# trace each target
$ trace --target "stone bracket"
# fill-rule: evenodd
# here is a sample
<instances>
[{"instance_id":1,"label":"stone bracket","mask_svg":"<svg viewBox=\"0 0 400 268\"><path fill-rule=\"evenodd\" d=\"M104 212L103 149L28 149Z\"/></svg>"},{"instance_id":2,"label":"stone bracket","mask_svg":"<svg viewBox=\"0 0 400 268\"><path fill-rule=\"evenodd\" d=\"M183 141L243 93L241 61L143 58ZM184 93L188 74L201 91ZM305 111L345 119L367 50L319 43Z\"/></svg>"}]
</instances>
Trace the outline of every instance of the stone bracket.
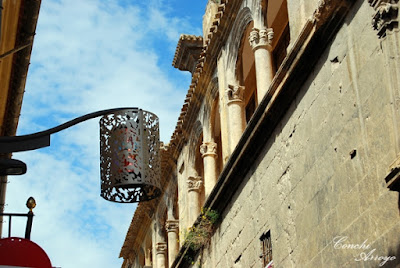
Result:
<instances>
[{"instance_id":1,"label":"stone bracket","mask_svg":"<svg viewBox=\"0 0 400 268\"><path fill-rule=\"evenodd\" d=\"M373 7L376 12L372 19L372 23L373 29L378 31L379 38L383 38L386 36L387 30L392 30L398 27L398 8L399 10L398 0L369 0L369 4Z\"/></svg>"}]
</instances>

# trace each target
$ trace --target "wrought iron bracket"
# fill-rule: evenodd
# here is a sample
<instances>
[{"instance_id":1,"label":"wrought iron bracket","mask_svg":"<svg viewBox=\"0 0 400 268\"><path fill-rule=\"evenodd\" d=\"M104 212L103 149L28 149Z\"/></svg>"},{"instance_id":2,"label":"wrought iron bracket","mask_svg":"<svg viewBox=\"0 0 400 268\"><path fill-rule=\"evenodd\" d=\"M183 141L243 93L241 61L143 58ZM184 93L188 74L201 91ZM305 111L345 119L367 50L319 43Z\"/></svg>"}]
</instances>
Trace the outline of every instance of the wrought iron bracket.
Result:
<instances>
[{"instance_id":1,"label":"wrought iron bracket","mask_svg":"<svg viewBox=\"0 0 400 268\"><path fill-rule=\"evenodd\" d=\"M118 108L103 110L95 112L76 118L65 123L47 130L31 134L18 136L4 136L0 137L0 153L8 153L26 151L33 150L45 147L50 146L50 135L65 129L82 122L91 119L111 113L122 110L127 109L139 109L137 108Z\"/></svg>"}]
</instances>

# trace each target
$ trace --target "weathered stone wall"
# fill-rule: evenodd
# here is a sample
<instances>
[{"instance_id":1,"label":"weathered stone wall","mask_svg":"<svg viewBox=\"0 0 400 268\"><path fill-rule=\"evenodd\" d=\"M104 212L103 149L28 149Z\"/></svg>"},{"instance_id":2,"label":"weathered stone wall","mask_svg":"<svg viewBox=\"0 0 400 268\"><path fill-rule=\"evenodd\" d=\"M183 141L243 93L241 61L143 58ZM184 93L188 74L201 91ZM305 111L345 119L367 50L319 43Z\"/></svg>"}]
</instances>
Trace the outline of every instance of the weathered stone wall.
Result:
<instances>
[{"instance_id":1,"label":"weathered stone wall","mask_svg":"<svg viewBox=\"0 0 400 268\"><path fill-rule=\"evenodd\" d=\"M273 256L275 267L377 267L383 260L355 260L372 251L372 256L396 256L396 260L388 261L384 267L392 267L399 262L400 254L398 193L389 191L385 184L385 177L398 154L395 118L398 112L393 96L390 76L386 67L399 60L398 53L389 57L385 56L387 43L398 39L398 32L385 39L379 39L371 24L371 18L375 12L366 1L359 0L355 5L331 44L326 50L275 132L240 188L236 193L228 208L223 212L222 221L212 239L209 248L203 252L203 267L260 267L260 237L265 231L271 230ZM345 244L363 244L369 248L359 249L345 249ZM335 243L341 237L348 240ZM292 16L291 27L296 24Z\"/></svg>"}]
</instances>

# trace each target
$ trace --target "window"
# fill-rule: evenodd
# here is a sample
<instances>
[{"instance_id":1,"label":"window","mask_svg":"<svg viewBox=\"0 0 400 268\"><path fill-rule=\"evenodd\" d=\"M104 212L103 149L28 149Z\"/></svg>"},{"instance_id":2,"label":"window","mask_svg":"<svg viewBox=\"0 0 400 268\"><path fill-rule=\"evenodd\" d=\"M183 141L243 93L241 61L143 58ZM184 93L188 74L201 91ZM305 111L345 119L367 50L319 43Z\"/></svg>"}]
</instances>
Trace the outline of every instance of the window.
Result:
<instances>
[{"instance_id":1,"label":"window","mask_svg":"<svg viewBox=\"0 0 400 268\"><path fill-rule=\"evenodd\" d=\"M246 123L248 123L250 121L251 117L253 114L255 110L257 105L255 97L255 94L252 94L249 101L248 102L245 108Z\"/></svg>"},{"instance_id":2,"label":"window","mask_svg":"<svg viewBox=\"0 0 400 268\"><path fill-rule=\"evenodd\" d=\"M272 249L272 245L270 231L269 231L265 233L260 237L262 254L261 253L260 257L262 261L263 268L273 268Z\"/></svg>"},{"instance_id":3,"label":"window","mask_svg":"<svg viewBox=\"0 0 400 268\"><path fill-rule=\"evenodd\" d=\"M273 62L275 71L278 70L283 60L286 56L287 52L286 51L288 46L290 42L290 36L287 5L287 0L281 0L273 1L263 0L262 7L264 11L265 17L265 24L268 28L272 28L274 32L274 37L272 41L272 45L273 49L272 53L273 55Z\"/></svg>"},{"instance_id":4,"label":"window","mask_svg":"<svg viewBox=\"0 0 400 268\"><path fill-rule=\"evenodd\" d=\"M289 26L287 23L281 35L280 39L279 39L273 52L274 64L275 70L278 70L280 66L287 54L286 50L290 42L290 37Z\"/></svg>"}]
</instances>

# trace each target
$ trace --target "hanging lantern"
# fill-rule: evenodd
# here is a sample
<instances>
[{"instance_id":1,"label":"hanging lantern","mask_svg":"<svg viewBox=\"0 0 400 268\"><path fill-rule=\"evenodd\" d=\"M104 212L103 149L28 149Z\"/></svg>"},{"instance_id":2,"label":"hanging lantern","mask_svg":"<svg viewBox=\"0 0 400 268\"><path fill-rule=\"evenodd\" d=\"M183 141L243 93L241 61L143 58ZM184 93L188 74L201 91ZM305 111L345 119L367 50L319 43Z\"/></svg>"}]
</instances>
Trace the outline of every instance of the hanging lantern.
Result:
<instances>
[{"instance_id":1,"label":"hanging lantern","mask_svg":"<svg viewBox=\"0 0 400 268\"><path fill-rule=\"evenodd\" d=\"M160 176L159 131L159 119L155 114L139 109L127 109L103 116L100 120L100 147L101 195L104 199L115 202L126 203L131 203L150 200L157 197L161 194L161 189L159 181Z\"/></svg>"}]
</instances>

